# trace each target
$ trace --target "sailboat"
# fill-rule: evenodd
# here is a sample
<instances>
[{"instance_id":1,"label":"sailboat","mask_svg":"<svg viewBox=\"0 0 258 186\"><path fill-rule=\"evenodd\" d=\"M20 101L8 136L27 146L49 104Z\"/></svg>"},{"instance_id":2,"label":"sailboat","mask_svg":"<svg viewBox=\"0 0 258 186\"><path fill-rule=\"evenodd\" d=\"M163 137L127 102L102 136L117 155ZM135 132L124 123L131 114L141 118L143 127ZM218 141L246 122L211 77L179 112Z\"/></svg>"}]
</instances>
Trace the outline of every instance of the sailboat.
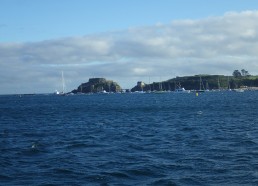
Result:
<instances>
[{"instance_id":1,"label":"sailboat","mask_svg":"<svg viewBox=\"0 0 258 186\"><path fill-rule=\"evenodd\" d=\"M209 92L210 91L209 88L209 84L207 80L206 82L206 88L205 86L206 90L204 91Z\"/></svg>"},{"instance_id":2,"label":"sailboat","mask_svg":"<svg viewBox=\"0 0 258 186\"><path fill-rule=\"evenodd\" d=\"M190 93L190 90L186 90L183 86L182 88L180 82L176 83L175 81L175 92L178 93Z\"/></svg>"},{"instance_id":3,"label":"sailboat","mask_svg":"<svg viewBox=\"0 0 258 186\"><path fill-rule=\"evenodd\" d=\"M218 81L217 79L218 83L217 81L218 87L218 91L221 91L221 89L219 77L218 76Z\"/></svg>"},{"instance_id":4,"label":"sailboat","mask_svg":"<svg viewBox=\"0 0 258 186\"><path fill-rule=\"evenodd\" d=\"M59 93L59 95L64 95L62 96L66 95L65 91L65 87L64 74L62 70L62 92Z\"/></svg>"},{"instance_id":5,"label":"sailboat","mask_svg":"<svg viewBox=\"0 0 258 186\"><path fill-rule=\"evenodd\" d=\"M228 87L228 91L231 91L230 84L229 75L228 77L228 81L227 79Z\"/></svg>"},{"instance_id":6,"label":"sailboat","mask_svg":"<svg viewBox=\"0 0 258 186\"><path fill-rule=\"evenodd\" d=\"M200 75L200 83L199 87L200 85L199 90L196 90L196 92L205 92L203 83ZM202 88L203 86L203 90Z\"/></svg>"},{"instance_id":7,"label":"sailboat","mask_svg":"<svg viewBox=\"0 0 258 186\"><path fill-rule=\"evenodd\" d=\"M167 92L163 90L163 86L161 85L164 83L160 82L159 83L159 90L152 91L157 94L164 93L165 93Z\"/></svg>"}]
</instances>

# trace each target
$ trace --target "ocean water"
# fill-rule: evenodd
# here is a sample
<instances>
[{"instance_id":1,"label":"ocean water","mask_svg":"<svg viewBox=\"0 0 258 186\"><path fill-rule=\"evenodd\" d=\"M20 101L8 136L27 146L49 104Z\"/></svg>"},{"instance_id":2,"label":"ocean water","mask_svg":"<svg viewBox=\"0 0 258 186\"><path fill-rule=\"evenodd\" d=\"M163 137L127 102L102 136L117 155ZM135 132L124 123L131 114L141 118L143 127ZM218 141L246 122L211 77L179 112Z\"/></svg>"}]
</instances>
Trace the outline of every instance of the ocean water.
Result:
<instances>
[{"instance_id":1,"label":"ocean water","mask_svg":"<svg viewBox=\"0 0 258 186\"><path fill-rule=\"evenodd\" d=\"M194 93L188 94L173 93L159 94L125 94L58 96L50 95L18 96L0 96L0 185L8 186L21 185L126 185L258 185L258 92L251 91L242 93L230 92L201 93L198 97Z\"/></svg>"}]
</instances>

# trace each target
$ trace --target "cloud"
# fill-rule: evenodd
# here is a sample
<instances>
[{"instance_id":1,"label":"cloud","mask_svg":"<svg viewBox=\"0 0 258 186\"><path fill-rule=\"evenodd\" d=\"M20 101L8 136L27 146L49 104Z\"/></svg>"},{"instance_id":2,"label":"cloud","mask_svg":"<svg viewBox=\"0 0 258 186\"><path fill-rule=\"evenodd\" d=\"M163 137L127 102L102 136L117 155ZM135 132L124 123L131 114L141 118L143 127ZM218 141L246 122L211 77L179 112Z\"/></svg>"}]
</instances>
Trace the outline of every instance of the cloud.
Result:
<instances>
[{"instance_id":1,"label":"cloud","mask_svg":"<svg viewBox=\"0 0 258 186\"><path fill-rule=\"evenodd\" d=\"M78 37L73 37L30 43L0 43L0 75L1 93L40 92L52 92L56 89L61 89L61 71L64 71L68 91L76 88L80 83L88 81L88 78L95 77L105 77L116 81L125 88L130 88L136 84L136 81L149 79L150 76L153 81L158 78L164 80L178 76L200 74L200 73L211 74L223 74L227 75L232 74L233 70L243 68L247 70L252 74L258 74L258 67L257 63L258 57L258 11L246 11L244 12L229 12L220 17L209 17L204 19L194 20L179 20L173 21L169 24L159 24L146 27L130 28L126 30L89 35Z\"/></svg>"}]
</instances>

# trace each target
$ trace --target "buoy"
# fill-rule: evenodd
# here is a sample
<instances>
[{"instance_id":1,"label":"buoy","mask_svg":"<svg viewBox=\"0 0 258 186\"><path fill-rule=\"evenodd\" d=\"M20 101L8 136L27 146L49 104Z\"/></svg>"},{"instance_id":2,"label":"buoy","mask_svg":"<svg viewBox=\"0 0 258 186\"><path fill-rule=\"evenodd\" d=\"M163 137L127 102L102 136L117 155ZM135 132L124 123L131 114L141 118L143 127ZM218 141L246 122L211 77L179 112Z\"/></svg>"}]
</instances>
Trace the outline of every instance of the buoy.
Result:
<instances>
[{"instance_id":1,"label":"buoy","mask_svg":"<svg viewBox=\"0 0 258 186\"><path fill-rule=\"evenodd\" d=\"M196 96L198 96L198 92L196 92Z\"/></svg>"}]
</instances>

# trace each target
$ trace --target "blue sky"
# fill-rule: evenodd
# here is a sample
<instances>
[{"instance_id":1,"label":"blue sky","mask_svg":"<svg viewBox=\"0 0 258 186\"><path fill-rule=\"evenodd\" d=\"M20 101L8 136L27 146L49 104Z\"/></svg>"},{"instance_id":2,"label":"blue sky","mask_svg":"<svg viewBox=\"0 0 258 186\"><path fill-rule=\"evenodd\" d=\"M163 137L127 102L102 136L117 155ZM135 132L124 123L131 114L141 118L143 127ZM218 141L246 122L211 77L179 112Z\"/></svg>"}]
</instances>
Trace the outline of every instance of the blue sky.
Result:
<instances>
[{"instance_id":1,"label":"blue sky","mask_svg":"<svg viewBox=\"0 0 258 186\"><path fill-rule=\"evenodd\" d=\"M231 75L234 69L245 69L254 75L258 75L258 0L216 0L210 1L196 0L67 0L0 0L0 94L17 93L28 93L53 92L61 89L61 71L64 71L67 91L77 88L83 82L87 82L90 77L103 77L116 81L124 88L132 88L139 81L150 82L170 79L176 76L203 74L216 74Z\"/></svg>"},{"instance_id":2,"label":"blue sky","mask_svg":"<svg viewBox=\"0 0 258 186\"><path fill-rule=\"evenodd\" d=\"M79 36L89 34L126 29L132 27L145 26L160 23L169 23L173 20L188 19L198 19L213 16L219 16L229 11L240 11L257 9L258 0L214 0L212 1L198 0L114 0L0 0L0 42L19 42L36 41L73 36Z\"/></svg>"}]
</instances>

